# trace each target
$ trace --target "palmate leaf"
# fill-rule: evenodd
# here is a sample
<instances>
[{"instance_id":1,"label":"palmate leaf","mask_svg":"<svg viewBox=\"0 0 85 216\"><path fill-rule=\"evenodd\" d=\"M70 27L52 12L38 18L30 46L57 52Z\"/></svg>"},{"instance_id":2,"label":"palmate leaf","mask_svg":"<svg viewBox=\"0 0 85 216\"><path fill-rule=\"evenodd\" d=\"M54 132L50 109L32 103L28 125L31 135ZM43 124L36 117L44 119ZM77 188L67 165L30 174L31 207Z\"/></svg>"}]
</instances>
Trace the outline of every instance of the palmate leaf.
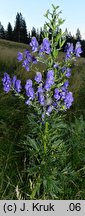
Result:
<instances>
[{"instance_id":1,"label":"palmate leaf","mask_svg":"<svg viewBox=\"0 0 85 216\"><path fill-rule=\"evenodd\" d=\"M51 141L51 148L55 150L56 149L58 149L58 146L65 143L63 143L63 140L57 139L59 140L54 139L52 140ZM52 141L54 141L53 143L52 145ZM55 140L56 140L56 141L55 142Z\"/></svg>"},{"instance_id":2,"label":"palmate leaf","mask_svg":"<svg viewBox=\"0 0 85 216\"><path fill-rule=\"evenodd\" d=\"M36 150L37 153L39 150L37 143L35 140L36 139L30 138L28 135L27 138L26 144L30 147L31 147L35 150Z\"/></svg>"}]
</instances>

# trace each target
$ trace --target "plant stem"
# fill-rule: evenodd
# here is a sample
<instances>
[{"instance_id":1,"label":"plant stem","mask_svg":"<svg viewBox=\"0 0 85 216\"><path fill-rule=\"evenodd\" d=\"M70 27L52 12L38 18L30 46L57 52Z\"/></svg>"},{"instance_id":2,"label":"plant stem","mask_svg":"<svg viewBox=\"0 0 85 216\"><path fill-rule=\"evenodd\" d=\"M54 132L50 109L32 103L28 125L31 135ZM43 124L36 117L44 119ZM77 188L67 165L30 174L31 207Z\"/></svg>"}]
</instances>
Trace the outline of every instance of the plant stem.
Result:
<instances>
[{"instance_id":1,"label":"plant stem","mask_svg":"<svg viewBox=\"0 0 85 216\"><path fill-rule=\"evenodd\" d=\"M44 146L44 153L46 153L47 148L47 144L48 132L48 122L46 122L45 125L45 131L43 139L44 143L43 142Z\"/></svg>"}]
</instances>

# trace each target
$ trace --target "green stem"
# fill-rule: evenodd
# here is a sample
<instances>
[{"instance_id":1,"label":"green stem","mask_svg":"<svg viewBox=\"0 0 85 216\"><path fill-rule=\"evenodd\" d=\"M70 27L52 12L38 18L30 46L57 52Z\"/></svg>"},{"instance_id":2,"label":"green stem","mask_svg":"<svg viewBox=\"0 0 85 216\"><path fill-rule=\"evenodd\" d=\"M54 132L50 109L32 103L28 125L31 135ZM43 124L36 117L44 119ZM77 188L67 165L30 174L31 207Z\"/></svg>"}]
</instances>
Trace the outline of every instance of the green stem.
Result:
<instances>
[{"instance_id":1,"label":"green stem","mask_svg":"<svg viewBox=\"0 0 85 216\"><path fill-rule=\"evenodd\" d=\"M48 122L46 122L45 125L45 133L43 138L44 144L43 142L44 148L44 153L46 153L47 149L47 144L48 132Z\"/></svg>"}]
</instances>

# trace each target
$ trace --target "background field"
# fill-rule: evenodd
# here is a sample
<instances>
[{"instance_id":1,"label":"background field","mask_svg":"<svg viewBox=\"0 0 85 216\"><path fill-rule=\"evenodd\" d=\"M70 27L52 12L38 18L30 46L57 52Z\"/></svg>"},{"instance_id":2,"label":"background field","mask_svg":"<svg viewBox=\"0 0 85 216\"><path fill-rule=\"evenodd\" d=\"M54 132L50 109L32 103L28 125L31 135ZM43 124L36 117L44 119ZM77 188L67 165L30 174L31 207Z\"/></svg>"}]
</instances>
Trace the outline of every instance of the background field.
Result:
<instances>
[{"instance_id":1,"label":"background field","mask_svg":"<svg viewBox=\"0 0 85 216\"><path fill-rule=\"evenodd\" d=\"M32 71L31 74L24 71L20 71L20 66L17 62L17 52L19 51L23 52L24 50L28 48L28 45L2 40L0 40L0 199L16 199L16 194L15 187L22 181L22 189L24 184L21 177L23 152L20 146L24 139L24 135L28 135L28 127L29 123L26 117L27 113L29 116L28 107L22 101L10 94L6 94L3 90L2 84L1 80L5 71L6 71L11 75L16 74L20 79L23 75L23 78L33 76ZM65 130L65 135L67 135L66 146L65 150L67 155L65 168L67 173L64 179L66 183L63 187L63 178L60 183L62 186L62 190L64 190L64 193L60 192L59 199L85 199L85 58L79 58L76 62L75 68L73 68L72 75L70 82L70 89L73 93L74 97L74 101L73 105L71 109L67 111L66 119L65 120L68 126L66 132ZM64 57L62 52L59 57L60 59ZM40 70L42 69L42 65L40 65ZM19 166L16 165L19 163Z\"/></svg>"}]
</instances>

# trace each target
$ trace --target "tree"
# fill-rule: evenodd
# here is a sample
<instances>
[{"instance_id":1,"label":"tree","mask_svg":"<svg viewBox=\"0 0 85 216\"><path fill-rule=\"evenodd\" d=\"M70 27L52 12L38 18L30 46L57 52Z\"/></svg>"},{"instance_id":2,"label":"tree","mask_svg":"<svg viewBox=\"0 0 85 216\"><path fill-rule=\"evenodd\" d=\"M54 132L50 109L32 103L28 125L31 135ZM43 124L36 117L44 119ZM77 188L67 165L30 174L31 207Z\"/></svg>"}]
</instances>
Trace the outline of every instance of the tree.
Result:
<instances>
[{"instance_id":1,"label":"tree","mask_svg":"<svg viewBox=\"0 0 85 216\"><path fill-rule=\"evenodd\" d=\"M66 41L68 39L69 35L67 28L65 30Z\"/></svg>"},{"instance_id":2,"label":"tree","mask_svg":"<svg viewBox=\"0 0 85 216\"><path fill-rule=\"evenodd\" d=\"M31 38L34 37L36 37L36 30L34 26L31 31Z\"/></svg>"},{"instance_id":3,"label":"tree","mask_svg":"<svg viewBox=\"0 0 85 216\"><path fill-rule=\"evenodd\" d=\"M22 19L20 32L21 34L21 41L19 42L26 43L28 42L27 30L26 23L24 19Z\"/></svg>"},{"instance_id":4,"label":"tree","mask_svg":"<svg viewBox=\"0 0 85 216\"><path fill-rule=\"evenodd\" d=\"M79 28L77 28L76 36L76 40L81 40L81 34Z\"/></svg>"},{"instance_id":5,"label":"tree","mask_svg":"<svg viewBox=\"0 0 85 216\"><path fill-rule=\"evenodd\" d=\"M20 42L27 43L27 29L25 19L24 21L23 17L21 13L17 13L16 18L14 30L13 34L14 36L14 41Z\"/></svg>"},{"instance_id":6,"label":"tree","mask_svg":"<svg viewBox=\"0 0 85 216\"><path fill-rule=\"evenodd\" d=\"M5 39L5 31L3 26L0 21L0 37L1 39Z\"/></svg>"},{"instance_id":7,"label":"tree","mask_svg":"<svg viewBox=\"0 0 85 216\"><path fill-rule=\"evenodd\" d=\"M28 45L31 41L31 39L30 32L28 32Z\"/></svg>"},{"instance_id":8,"label":"tree","mask_svg":"<svg viewBox=\"0 0 85 216\"><path fill-rule=\"evenodd\" d=\"M40 38L39 29L37 27L36 37L38 42L39 42Z\"/></svg>"},{"instance_id":9,"label":"tree","mask_svg":"<svg viewBox=\"0 0 85 216\"><path fill-rule=\"evenodd\" d=\"M40 39L39 43L41 44L42 42L44 33L42 27L40 29Z\"/></svg>"},{"instance_id":10,"label":"tree","mask_svg":"<svg viewBox=\"0 0 85 216\"><path fill-rule=\"evenodd\" d=\"M6 38L8 40L13 40L13 32L12 27L10 22L9 22L7 27Z\"/></svg>"}]
</instances>

